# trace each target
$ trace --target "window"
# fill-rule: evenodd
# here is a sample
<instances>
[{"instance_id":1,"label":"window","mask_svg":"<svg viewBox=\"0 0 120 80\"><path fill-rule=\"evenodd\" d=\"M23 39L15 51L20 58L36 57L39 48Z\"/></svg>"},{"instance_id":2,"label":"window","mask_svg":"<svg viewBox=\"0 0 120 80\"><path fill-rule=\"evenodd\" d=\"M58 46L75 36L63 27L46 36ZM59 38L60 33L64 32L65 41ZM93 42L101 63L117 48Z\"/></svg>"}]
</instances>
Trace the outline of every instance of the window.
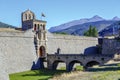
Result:
<instances>
[{"instance_id":1,"label":"window","mask_svg":"<svg viewBox=\"0 0 120 80\"><path fill-rule=\"evenodd\" d=\"M35 19L35 17L33 13L32 19Z\"/></svg>"},{"instance_id":2,"label":"window","mask_svg":"<svg viewBox=\"0 0 120 80\"><path fill-rule=\"evenodd\" d=\"M45 25L43 25L43 30L45 30Z\"/></svg>"},{"instance_id":3,"label":"window","mask_svg":"<svg viewBox=\"0 0 120 80\"><path fill-rule=\"evenodd\" d=\"M45 40L46 36L44 32L43 36L43 40Z\"/></svg>"},{"instance_id":4,"label":"window","mask_svg":"<svg viewBox=\"0 0 120 80\"><path fill-rule=\"evenodd\" d=\"M31 15L29 13L29 19L31 19Z\"/></svg>"},{"instance_id":5,"label":"window","mask_svg":"<svg viewBox=\"0 0 120 80\"><path fill-rule=\"evenodd\" d=\"M40 25L40 29L43 30L42 25L41 23Z\"/></svg>"},{"instance_id":6,"label":"window","mask_svg":"<svg viewBox=\"0 0 120 80\"><path fill-rule=\"evenodd\" d=\"M36 31L36 23L34 26L34 31Z\"/></svg>"},{"instance_id":7,"label":"window","mask_svg":"<svg viewBox=\"0 0 120 80\"><path fill-rule=\"evenodd\" d=\"M25 14L25 18L27 21L27 14Z\"/></svg>"},{"instance_id":8,"label":"window","mask_svg":"<svg viewBox=\"0 0 120 80\"><path fill-rule=\"evenodd\" d=\"M38 23L38 30L40 30L40 27Z\"/></svg>"}]
</instances>

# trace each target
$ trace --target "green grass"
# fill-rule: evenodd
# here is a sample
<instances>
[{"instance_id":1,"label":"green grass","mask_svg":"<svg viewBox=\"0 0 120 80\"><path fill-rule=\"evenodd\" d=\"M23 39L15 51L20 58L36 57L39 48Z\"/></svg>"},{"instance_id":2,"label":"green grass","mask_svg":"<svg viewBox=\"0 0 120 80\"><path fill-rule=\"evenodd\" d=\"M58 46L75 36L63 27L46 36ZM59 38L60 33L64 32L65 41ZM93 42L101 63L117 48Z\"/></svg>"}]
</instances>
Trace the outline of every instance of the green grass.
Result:
<instances>
[{"instance_id":1,"label":"green grass","mask_svg":"<svg viewBox=\"0 0 120 80\"><path fill-rule=\"evenodd\" d=\"M66 67L59 67L61 68L57 70L66 70Z\"/></svg>"},{"instance_id":2,"label":"green grass","mask_svg":"<svg viewBox=\"0 0 120 80\"><path fill-rule=\"evenodd\" d=\"M76 66L75 69L75 71L83 71L84 70L83 66ZM66 67L61 67L57 70L66 70Z\"/></svg>"},{"instance_id":3,"label":"green grass","mask_svg":"<svg viewBox=\"0 0 120 80\"><path fill-rule=\"evenodd\" d=\"M118 66L119 67L120 67L120 63L116 65Z\"/></svg>"},{"instance_id":4,"label":"green grass","mask_svg":"<svg viewBox=\"0 0 120 80\"><path fill-rule=\"evenodd\" d=\"M73 74L70 74L74 77L67 77L65 74L64 79L65 80L80 80L78 79L85 80L120 80L120 64L116 64L118 65L107 66L103 66L91 68L88 69L87 72L82 72L84 74L81 74L81 73L77 75ZM60 74L63 73L67 72L65 71L65 67L61 67L60 70L56 70L56 71L46 69L40 70L35 70L22 72L13 74L10 74L10 80L47 80L51 78L56 76L57 75L59 80L63 80L63 75L61 78ZM76 70L81 72L81 70L83 70L83 67L81 66L76 66Z\"/></svg>"},{"instance_id":5,"label":"green grass","mask_svg":"<svg viewBox=\"0 0 120 80\"><path fill-rule=\"evenodd\" d=\"M63 74L58 76L54 76L53 80L116 80L120 80L120 71L118 67L116 70L116 67L111 67L109 68L108 66L106 71L106 67L102 67L100 68L94 68L94 71L92 68L91 71L84 72L78 71L80 72L74 72ZM63 78L64 76L64 79Z\"/></svg>"},{"instance_id":6,"label":"green grass","mask_svg":"<svg viewBox=\"0 0 120 80\"><path fill-rule=\"evenodd\" d=\"M109 71L101 72L97 72L93 73L93 75L89 78L92 80L120 80L120 71L119 70L117 71Z\"/></svg>"},{"instance_id":7,"label":"green grass","mask_svg":"<svg viewBox=\"0 0 120 80\"><path fill-rule=\"evenodd\" d=\"M76 70L79 71L83 71L84 70L83 66L76 66Z\"/></svg>"},{"instance_id":8,"label":"green grass","mask_svg":"<svg viewBox=\"0 0 120 80\"><path fill-rule=\"evenodd\" d=\"M12 74L8 75L10 76L10 80L48 80L48 79L53 77L54 75L58 75L65 72L64 70L60 70L54 71L45 69L43 70L34 70L17 73Z\"/></svg>"}]
</instances>

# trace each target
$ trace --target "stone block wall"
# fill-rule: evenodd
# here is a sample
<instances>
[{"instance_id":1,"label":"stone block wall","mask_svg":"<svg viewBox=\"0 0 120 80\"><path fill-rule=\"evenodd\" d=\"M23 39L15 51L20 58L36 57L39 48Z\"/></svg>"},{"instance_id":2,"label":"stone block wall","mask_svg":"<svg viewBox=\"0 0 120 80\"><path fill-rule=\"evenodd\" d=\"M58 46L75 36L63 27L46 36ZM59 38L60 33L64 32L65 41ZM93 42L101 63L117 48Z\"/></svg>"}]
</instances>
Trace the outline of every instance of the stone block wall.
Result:
<instances>
[{"instance_id":1,"label":"stone block wall","mask_svg":"<svg viewBox=\"0 0 120 80\"><path fill-rule=\"evenodd\" d=\"M34 42L34 35L32 31L33 30L29 30L25 32L23 31L1 31L0 34L0 67L0 80L8 80L8 74L24 71L29 70L32 68L33 64L37 63L38 57L36 53ZM48 32L47 35L47 48L46 50L48 54L52 54L56 53L58 48L62 49L60 53L67 54L79 54L84 53L85 49L86 49L90 47L96 46L98 44L98 40L97 38L85 37L74 36L66 35L55 35Z\"/></svg>"},{"instance_id":2,"label":"stone block wall","mask_svg":"<svg viewBox=\"0 0 120 80\"><path fill-rule=\"evenodd\" d=\"M97 38L89 37L82 37L78 36L64 35L53 34L53 35L49 33L48 35L50 35L46 38L48 39L47 44L47 48L48 54L52 54L56 53L58 48L62 49L61 50L60 53L65 54L83 54L85 51L86 50L89 48L94 47L98 44L98 39Z\"/></svg>"},{"instance_id":3,"label":"stone block wall","mask_svg":"<svg viewBox=\"0 0 120 80\"><path fill-rule=\"evenodd\" d=\"M15 31L11 32L12 31L8 32L0 32L0 48L1 46L0 51L0 80L8 80L9 76L8 78L8 74L19 72L20 72L24 71L29 70L31 69L33 65L33 61L36 62L37 62L37 55L35 51L34 41L33 36L34 36L32 32L32 30L25 32L13 32Z\"/></svg>"},{"instance_id":4,"label":"stone block wall","mask_svg":"<svg viewBox=\"0 0 120 80\"><path fill-rule=\"evenodd\" d=\"M114 39L115 38L111 39L109 39L105 38L107 39L103 39L102 52L102 54L109 54L107 55L112 54L114 54L119 53L120 55L120 40Z\"/></svg>"},{"instance_id":5,"label":"stone block wall","mask_svg":"<svg viewBox=\"0 0 120 80\"><path fill-rule=\"evenodd\" d=\"M9 77L6 71L5 66L6 66L5 63L6 65L5 61L6 63L5 58L4 56L6 56L2 53L0 53L0 80L9 80Z\"/></svg>"}]
</instances>

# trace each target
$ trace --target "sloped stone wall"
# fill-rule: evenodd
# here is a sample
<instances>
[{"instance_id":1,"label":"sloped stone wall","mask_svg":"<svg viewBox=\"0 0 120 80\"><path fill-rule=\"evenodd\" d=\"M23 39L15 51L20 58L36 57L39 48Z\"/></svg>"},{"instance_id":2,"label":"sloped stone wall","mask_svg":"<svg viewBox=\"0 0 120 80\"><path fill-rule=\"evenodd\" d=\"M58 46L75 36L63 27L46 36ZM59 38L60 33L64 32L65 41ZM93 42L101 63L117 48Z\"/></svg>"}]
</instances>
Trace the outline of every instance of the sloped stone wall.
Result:
<instances>
[{"instance_id":1,"label":"sloped stone wall","mask_svg":"<svg viewBox=\"0 0 120 80\"><path fill-rule=\"evenodd\" d=\"M33 36L34 36L31 30L30 30L26 32L0 32L0 54L3 56L0 56L0 71L1 69L0 74L1 74L0 76L0 80L8 80L3 78L9 78L7 77L8 75L9 74L23 71L30 70L32 68L33 64L33 62L37 62L37 55L35 51L34 41Z\"/></svg>"},{"instance_id":2,"label":"sloped stone wall","mask_svg":"<svg viewBox=\"0 0 120 80\"><path fill-rule=\"evenodd\" d=\"M0 53L0 80L9 80L9 77L6 71L5 66L6 66L5 63L6 65L4 55L3 53ZM0 51L1 51L1 50L0 49Z\"/></svg>"}]
</instances>

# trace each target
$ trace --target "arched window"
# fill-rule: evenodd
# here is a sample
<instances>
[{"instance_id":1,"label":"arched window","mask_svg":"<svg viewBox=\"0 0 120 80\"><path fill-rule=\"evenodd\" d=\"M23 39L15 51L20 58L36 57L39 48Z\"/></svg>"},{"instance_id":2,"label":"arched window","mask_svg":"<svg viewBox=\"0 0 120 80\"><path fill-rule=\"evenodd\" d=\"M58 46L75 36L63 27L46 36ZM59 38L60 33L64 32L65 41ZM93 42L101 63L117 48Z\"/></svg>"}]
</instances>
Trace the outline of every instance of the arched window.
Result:
<instances>
[{"instance_id":1,"label":"arched window","mask_svg":"<svg viewBox=\"0 0 120 80\"><path fill-rule=\"evenodd\" d=\"M36 31L36 24L34 24L34 31Z\"/></svg>"},{"instance_id":2,"label":"arched window","mask_svg":"<svg viewBox=\"0 0 120 80\"><path fill-rule=\"evenodd\" d=\"M29 14L29 19L31 19L31 14Z\"/></svg>"},{"instance_id":3,"label":"arched window","mask_svg":"<svg viewBox=\"0 0 120 80\"><path fill-rule=\"evenodd\" d=\"M45 30L45 25L43 25L43 30Z\"/></svg>"},{"instance_id":4,"label":"arched window","mask_svg":"<svg viewBox=\"0 0 120 80\"><path fill-rule=\"evenodd\" d=\"M34 13L32 16L32 19L35 19Z\"/></svg>"},{"instance_id":5,"label":"arched window","mask_svg":"<svg viewBox=\"0 0 120 80\"><path fill-rule=\"evenodd\" d=\"M38 30L40 30L40 27L38 23Z\"/></svg>"},{"instance_id":6,"label":"arched window","mask_svg":"<svg viewBox=\"0 0 120 80\"><path fill-rule=\"evenodd\" d=\"M25 14L25 18L27 21L27 14Z\"/></svg>"},{"instance_id":7,"label":"arched window","mask_svg":"<svg viewBox=\"0 0 120 80\"><path fill-rule=\"evenodd\" d=\"M43 30L42 25L41 23L40 25L40 29Z\"/></svg>"}]
</instances>

